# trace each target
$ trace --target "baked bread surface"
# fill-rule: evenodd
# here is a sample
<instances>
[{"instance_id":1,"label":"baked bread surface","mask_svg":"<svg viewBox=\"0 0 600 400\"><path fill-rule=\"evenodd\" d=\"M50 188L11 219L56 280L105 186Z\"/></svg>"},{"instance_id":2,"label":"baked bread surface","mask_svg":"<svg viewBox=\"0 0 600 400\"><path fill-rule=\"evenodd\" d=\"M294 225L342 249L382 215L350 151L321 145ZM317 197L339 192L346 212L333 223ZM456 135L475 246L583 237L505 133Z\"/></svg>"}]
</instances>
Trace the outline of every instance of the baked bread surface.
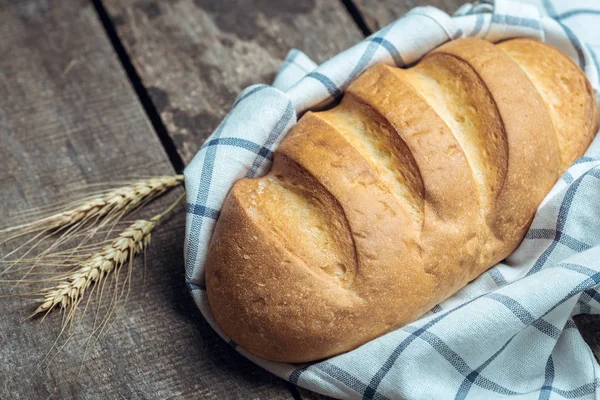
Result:
<instances>
[{"instance_id":1,"label":"baked bread surface","mask_svg":"<svg viewBox=\"0 0 600 400\"><path fill-rule=\"evenodd\" d=\"M276 150L272 170L263 178L239 180L228 194L214 232L206 263L206 282L209 304L222 331L243 348L270 361L307 362L346 352L388 332L410 323L510 254L519 245L539 205L562 172L586 150L598 128L598 113L592 90L582 71L557 49L528 39L515 39L495 45L479 39L462 39L447 43L427 55L415 66L406 70L381 64L371 67L350 85L339 105L327 111L306 113Z\"/></svg>"}]
</instances>

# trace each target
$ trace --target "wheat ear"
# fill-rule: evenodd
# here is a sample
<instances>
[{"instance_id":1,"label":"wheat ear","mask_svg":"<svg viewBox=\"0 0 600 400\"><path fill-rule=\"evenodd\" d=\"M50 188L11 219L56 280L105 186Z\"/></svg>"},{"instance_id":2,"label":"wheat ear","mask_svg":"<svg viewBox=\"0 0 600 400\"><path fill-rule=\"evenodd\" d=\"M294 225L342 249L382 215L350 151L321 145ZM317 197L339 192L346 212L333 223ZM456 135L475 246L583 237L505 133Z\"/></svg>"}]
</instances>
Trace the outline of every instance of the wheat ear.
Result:
<instances>
[{"instance_id":1,"label":"wheat ear","mask_svg":"<svg viewBox=\"0 0 600 400\"><path fill-rule=\"evenodd\" d=\"M151 232L155 224L154 220L137 220L123 231L112 243L104 248L82 264L80 268L68 275L65 280L58 283L54 287L44 290L45 294L41 305L35 310L34 314L48 312L58 306L63 309L69 308L79 303L85 292L92 283L100 281L115 269L121 266L132 257L144 250L150 241Z\"/></svg>"},{"instance_id":2,"label":"wheat ear","mask_svg":"<svg viewBox=\"0 0 600 400\"><path fill-rule=\"evenodd\" d=\"M43 290L44 295L33 315L49 312L58 307L66 311L68 320L72 319L75 310L81 301L86 291L92 284L102 282L104 278L122 266L127 262L131 262L134 257L145 250L150 242L152 231L156 224L180 202L184 195L181 195L174 203L163 212L148 220L137 220L126 228L110 243L81 263L80 267L71 272L54 286Z\"/></svg>"},{"instance_id":3,"label":"wheat ear","mask_svg":"<svg viewBox=\"0 0 600 400\"><path fill-rule=\"evenodd\" d=\"M183 175L153 177L133 182L131 184L114 189L105 190L74 201L60 207L59 211L49 216L43 217L28 223L0 230L0 244L27 235L33 236L0 259L4 260L16 253L20 253L19 257L5 265L0 275L5 274L31 253L35 254L31 260L29 269L16 284L20 283L38 264L44 255L48 254L52 250L66 243L75 240L79 243L72 251L76 251L104 227L107 238L114 226L126 215L141 207L183 182ZM51 245L43 246L48 239L52 239Z\"/></svg>"}]
</instances>

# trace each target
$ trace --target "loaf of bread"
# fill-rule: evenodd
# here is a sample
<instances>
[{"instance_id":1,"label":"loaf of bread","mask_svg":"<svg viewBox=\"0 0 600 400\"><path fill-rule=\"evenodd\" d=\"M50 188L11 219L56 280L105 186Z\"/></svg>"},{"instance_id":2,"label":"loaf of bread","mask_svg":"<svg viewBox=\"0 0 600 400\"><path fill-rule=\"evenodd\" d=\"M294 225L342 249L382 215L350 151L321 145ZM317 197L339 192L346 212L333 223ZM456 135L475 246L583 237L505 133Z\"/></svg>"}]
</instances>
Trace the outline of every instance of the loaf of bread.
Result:
<instances>
[{"instance_id":1,"label":"loaf of bread","mask_svg":"<svg viewBox=\"0 0 600 400\"><path fill-rule=\"evenodd\" d=\"M459 39L435 49L412 68L402 69L381 64L371 67L348 87L340 104L327 111L306 113L276 150L271 173L259 179L240 179L229 193L214 232L206 264L206 281L209 303L220 329L241 347L266 359L290 362L307 362L347 352L385 333L412 322L510 254L519 245L539 205L564 170L586 150L598 128L598 114L592 90L583 72L563 54L548 45L525 39L510 40L496 45L477 39Z\"/></svg>"}]
</instances>

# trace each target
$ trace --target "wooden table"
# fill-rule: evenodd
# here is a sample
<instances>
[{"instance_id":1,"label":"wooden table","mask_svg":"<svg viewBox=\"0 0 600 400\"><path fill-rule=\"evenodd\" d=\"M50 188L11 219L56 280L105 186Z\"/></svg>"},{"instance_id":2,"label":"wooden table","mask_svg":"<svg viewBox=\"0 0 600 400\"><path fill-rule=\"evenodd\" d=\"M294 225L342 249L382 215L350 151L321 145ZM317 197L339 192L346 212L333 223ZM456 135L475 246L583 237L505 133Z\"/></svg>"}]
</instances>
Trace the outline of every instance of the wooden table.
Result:
<instances>
[{"instance_id":1,"label":"wooden table","mask_svg":"<svg viewBox=\"0 0 600 400\"><path fill-rule=\"evenodd\" d=\"M53 203L64 191L80 185L142 175L172 174L181 171L227 112L239 90L253 83L270 82L289 48L300 48L319 63L418 5L427 3L452 12L463 0L343 0L274 0L256 1L234 0L101 0L0 0L0 216ZM84 364L81 359L84 334L70 342L46 370L34 372L59 333L60 317L56 312L42 323L22 320L31 310L31 301L16 298L2 299L3 317L0 321L0 399L82 398L91 399L164 399L171 398L310 399L323 398L284 382L250 363L223 342L206 323L186 292L183 273L184 212L179 211L156 231L149 251L145 289L135 289L109 332L90 351ZM598 349L597 320L588 318L579 321L589 342ZM141 214L148 216L166 206L181 189L155 202ZM142 268L134 269L134 280L142 280ZM0 295L11 293L10 289L0 285Z\"/></svg>"}]
</instances>

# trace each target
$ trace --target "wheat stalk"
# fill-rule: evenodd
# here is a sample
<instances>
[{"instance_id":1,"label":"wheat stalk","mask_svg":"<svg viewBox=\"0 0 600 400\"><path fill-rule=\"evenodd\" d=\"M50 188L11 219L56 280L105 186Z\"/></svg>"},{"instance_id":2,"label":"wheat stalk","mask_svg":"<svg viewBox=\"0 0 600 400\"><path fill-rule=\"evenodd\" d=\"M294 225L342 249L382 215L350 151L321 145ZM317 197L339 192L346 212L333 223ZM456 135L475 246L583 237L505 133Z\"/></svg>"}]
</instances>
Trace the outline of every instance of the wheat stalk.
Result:
<instances>
[{"instance_id":1,"label":"wheat stalk","mask_svg":"<svg viewBox=\"0 0 600 400\"><path fill-rule=\"evenodd\" d=\"M183 181L183 175L154 177L94 195L71 203L66 207L70 209L25 224L0 230L0 235L15 231L26 233L70 227L78 223L109 217L120 211L129 212L159 196ZM15 234L11 239L18 236Z\"/></svg>"},{"instance_id":2,"label":"wheat stalk","mask_svg":"<svg viewBox=\"0 0 600 400\"><path fill-rule=\"evenodd\" d=\"M77 237L81 246L102 228L108 226L107 235L111 232L112 226L124 216L141 207L179 184L184 180L182 175L154 177L134 182L128 185L94 194L67 204L58 212L31 222L0 230L0 244L4 243L25 235L34 235L29 239L2 258L4 260L23 249L27 249L17 261L39 248L41 243L55 235L60 234L48 248L41 252L34 258L38 258L60 245L72 239ZM7 267L2 273L6 273L14 264Z\"/></svg>"},{"instance_id":3,"label":"wheat stalk","mask_svg":"<svg viewBox=\"0 0 600 400\"><path fill-rule=\"evenodd\" d=\"M79 267L65 275L55 286L42 290L43 298L39 299L40 303L33 315L49 312L58 307L68 311L67 321L71 319L74 312L81 301L87 289L94 283L99 283L107 276L122 266L127 262L131 263L135 256L145 251L150 242L152 230L161 219L175 208L185 195L183 194L165 210L148 220L137 220L127 227L110 243L91 255L81 263Z\"/></svg>"},{"instance_id":4,"label":"wheat stalk","mask_svg":"<svg viewBox=\"0 0 600 400\"><path fill-rule=\"evenodd\" d=\"M133 182L115 189L105 189L70 202L48 206L39 212L27 212L30 218L38 216L34 221L0 230L0 245L19 237L27 235L31 237L14 250L0 258L0 276L11 270L18 273L24 272L20 279L0 279L0 285L11 285L44 283L50 287L0 297L23 296L35 296L39 304L31 316L41 315L45 316L55 309L63 310L62 326L58 337L38 367L42 366L53 351L68 326L69 337L52 358L50 363L75 334L73 325L75 314L83 299L87 297L81 315L83 319L94 292L97 300L97 307L91 334L86 341L84 357L94 337L98 340L110 327L111 317L123 298L127 299L130 289L134 256L145 252L150 242L153 229L166 214L170 213L184 197L185 192L163 212L149 219L141 219L131 222L115 237L113 233L123 217L168 191L183 181L182 175L149 178ZM103 303L105 286L109 287L111 298L107 306ZM129 265L124 281L119 277L125 263ZM41 242L52 239L51 244L41 251ZM97 236L103 236L100 240L86 243ZM106 285L108 276L112 277L111 285ZM18 252L17 257L8 258ZM33 277L26 279L30 273Z\"/></svg>"},{"instance_id":5,"label":"wheat stalk","mask_svg":"<svg viewBox=\"0 0 600 400\"><path fill-rule=\"evenodd\" d=\"M84 199L73 207L71 202L69 210L60 212L32 222L21 225L0 230L0 233L10 232L24 228L32 228L46 226L50 228L67 227L83 221L88 221L94 218L101 218L109 215L117 211L131 211L144 203L161 195L171 188L180 184L183 180L183 175L176 175L172 176L167 176L155 177L135 182L130 185L124 186L90 197Z\"/></svg>"},{"instance_id":6,"label":"wheat stalk","mask_svg":"<svg viewBox=\"0 0 600 400\"><path fill-rule=\"evenodd\" d=\"M164 193L169 189L177 185L183 181L183 175L176 175L174 176L157 177L146 180L136 182L128 186L121 187L99 196L99 198L92 198L74 209L60 213L48 217L55 225L63 227L71 226L76 223L94 218L100 218L108 216L117 211L131 211L146 202Z\"/></svg>"},{"instance_id":7,"label":"wheat stalk","mask_svg":"<svg viewBox=\"0 0 600 400\"><path fill-rule=\"evenodd\" d=\"M140 208L182 182L182 175L155 177L132 182L118 188L101 190L74 201L48 206L39 211L25 213L31 218L38 217L34 221L11 227L0 229L0 245L26 235L30 237L9 253L0 257L0 276L11 270L18 273L24 272L20 279L0 279L0 285L11 285L44 283L48 287L32 291L0 297L21 296L34 296L38 298L39 304L31 316L41 315L45 316L55 309L63 310L62 326L58 337L38 367L43 365L69 326L69 336L50 362L70 340L75 332L73 325L75 314L83 299L88 297L80 317L85 315L92 296L96 293L97 305L92 331L86 341L84 359L92 338L98 339L111 327L110 320L122 298L127 299L131 285L131 277L134 257L146 250L150 242L153 229L166 214L170 213L184 197L185 192L163 212L149 219L141 219L131 222L115 237L113 233L124 216ZM107 306L102 302L105 298L104 291L106 285L112 297ZM121 280L120 276L125 264L129 264L125 279ZM42 247L46 240L52 240L48 246ZM100 240L89 241L97 236L103 236ZM108 276L112 277L112 283L107 286Z\"/></svg>"}]
</instances>

